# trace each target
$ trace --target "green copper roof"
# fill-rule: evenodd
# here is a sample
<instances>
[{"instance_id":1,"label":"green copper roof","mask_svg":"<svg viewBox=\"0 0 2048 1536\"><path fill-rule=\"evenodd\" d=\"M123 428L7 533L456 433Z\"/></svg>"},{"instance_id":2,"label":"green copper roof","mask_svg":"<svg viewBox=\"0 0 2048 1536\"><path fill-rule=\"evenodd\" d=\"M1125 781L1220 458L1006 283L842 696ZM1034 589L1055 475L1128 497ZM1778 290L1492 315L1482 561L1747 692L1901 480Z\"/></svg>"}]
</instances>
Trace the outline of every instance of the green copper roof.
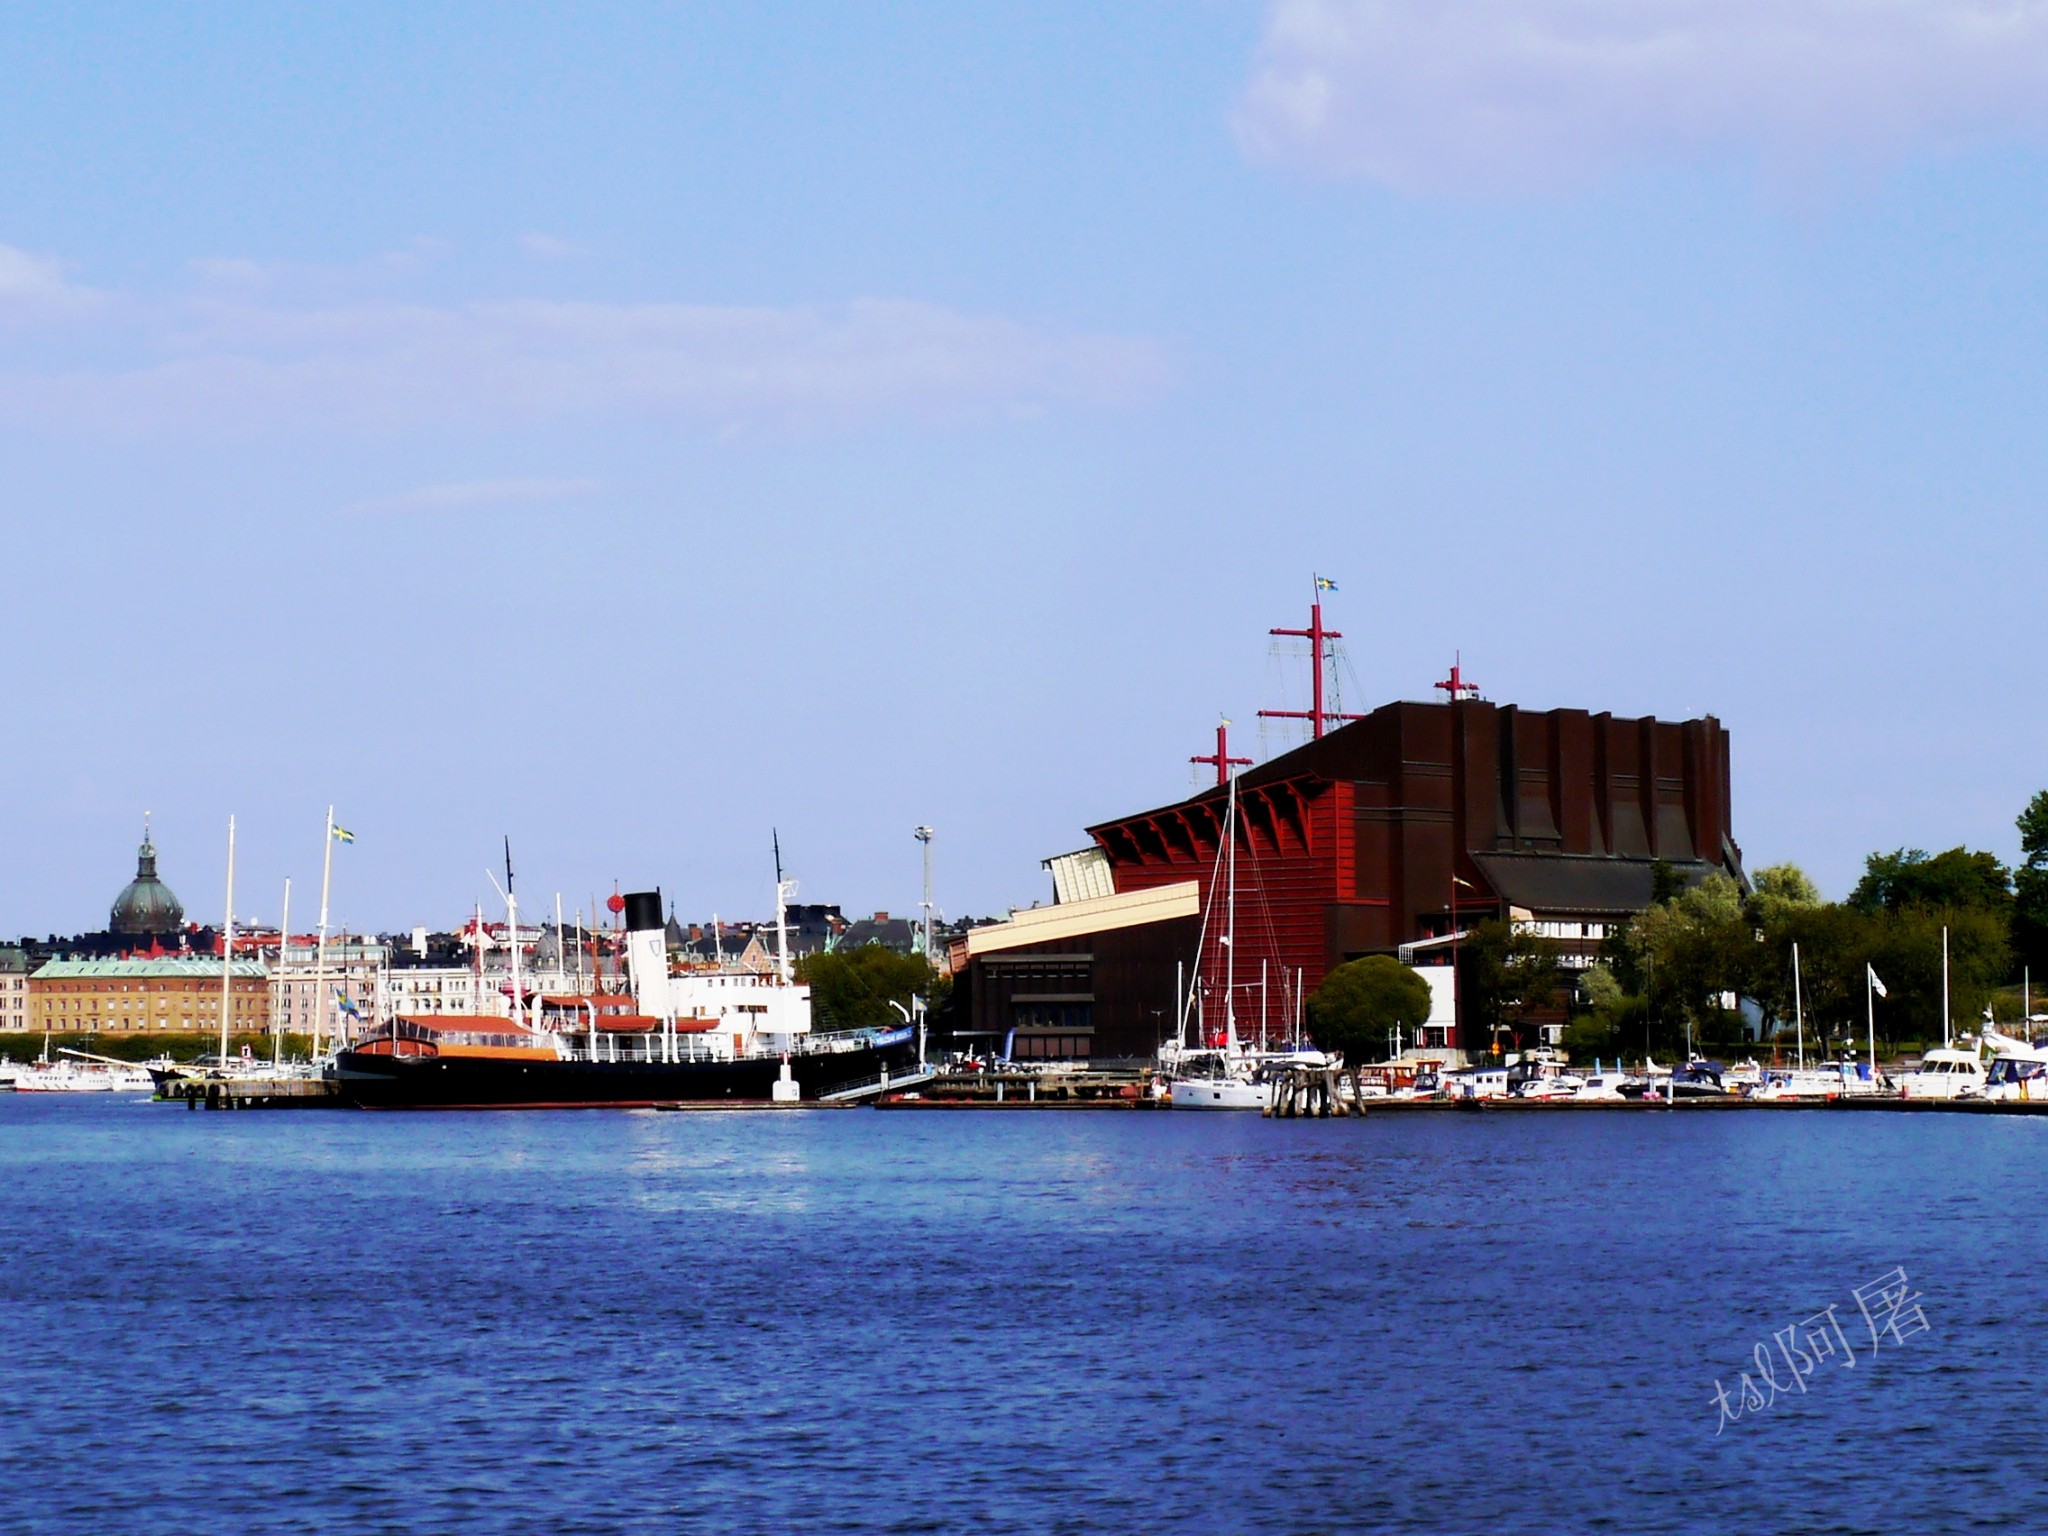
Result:
<instances>
[{"instance_id":1,"label":"green copper roof","mask_svg":"<svg viewBox=\"0 0 2048 1536\"><path fill-rule=\"evenodd\" d=\"M156 869L156 856L148 831L138 851L137 875L117 896L110 913L110 932L126 936L161 935L173 933L182 925L184 915L182 906L170 888L159 879Z\"/></svg>"},{"instance_id":2,"label":"green copper roof","mask_svg":"<svg viewBox=\"0 0 2048 1536\"><path fill-rule=\"evenodd\" d=\"M221 963L217 957L182 956L156 959L51 960L35 972L32 980L46 980L84 978L163 978L220 977ZM268 969L258 961L234 961L233 974L236 978L265 979L268 975Z\"/></svg>"}]
</instances>

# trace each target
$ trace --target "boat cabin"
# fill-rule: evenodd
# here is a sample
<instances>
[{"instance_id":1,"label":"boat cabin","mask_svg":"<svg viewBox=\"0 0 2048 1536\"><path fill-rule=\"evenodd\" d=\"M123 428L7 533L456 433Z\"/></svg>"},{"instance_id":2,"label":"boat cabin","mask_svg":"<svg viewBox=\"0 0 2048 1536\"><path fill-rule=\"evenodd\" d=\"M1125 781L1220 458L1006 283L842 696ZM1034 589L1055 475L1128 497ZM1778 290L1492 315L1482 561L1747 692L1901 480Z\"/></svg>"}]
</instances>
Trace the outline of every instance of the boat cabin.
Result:
<instances>
[{"instance_id":1,"label":"boat cabin","mask_svg":"<svg viewBox=\"0 0 2048 1536\"><path fill-rule=\"evenodd\" d=\"M384 1055L489 1058L520 1060L556 1060L558 1054L548 1037L537 1033L504 1016L435 1014L429 1015L401 1015L353 1047L361 1055Z\"/></svg>"}]
</instances>

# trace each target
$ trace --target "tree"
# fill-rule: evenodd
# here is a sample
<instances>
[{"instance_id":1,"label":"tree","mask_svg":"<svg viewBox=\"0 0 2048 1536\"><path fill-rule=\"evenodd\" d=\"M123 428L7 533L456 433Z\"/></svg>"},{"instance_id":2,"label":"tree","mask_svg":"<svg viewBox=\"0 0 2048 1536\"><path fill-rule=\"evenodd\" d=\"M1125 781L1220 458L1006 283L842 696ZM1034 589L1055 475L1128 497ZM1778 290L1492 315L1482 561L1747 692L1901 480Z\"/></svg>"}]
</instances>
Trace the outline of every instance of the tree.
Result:
<instances>
[{"instance_id":1,"label":"tree","mask_svg":"<svg viewBox=\"0 0 2048 1536\"><path fill-rule=\"evenodd\" d=\"M2011 938L2019 960L2031 969L2048 968L2048 789L2036 793L2016 820L2024 862L2015 874L2015 900Z\"/></svg>"},{"instance_id":2,"label":"tree","mask_svg":"<svg viewBox=\"0 0 2048 1536\"><path fill-rule=\"evenodd\" d=\"M1373 1059L1391 1043L1391 1032L1399 1027L1410 1041L1416 1039L1431 1010L1431 988L1418 974L1392 957L1381 955L1350 961L1329 972L1308 1000L1309 1033L1320 1050L1340 1053L1352 1064Z\"/></svg>"},{"instance_id":3,"label":"tree","mask_svg":"<svg viewBox=\"0 0 2048 1536\"><path fill-rule=\"evenodd\" d=\"M1629 925L1629 943L1636 949L1652 1018L1668 1033L1674 1024L1691 1023L1695 1044L1730 1039L1729 1012L1722 1004L1723 993L1750 993L1757 960L1755 930L1739 887L1727 873L1714 871L1669 901L1648 908Z\"/></svg>"},{"instance_id":4,"label":"tree","mask_svg":"<svg viewBox=\"0 0 2048 1536\"><path fill-rule=\"evenodd\" d=\"M1808 908L1820 905L1823 899L1817 885L1796 865L1788 862L1766 867L1756 872L1752 880L1753 891L1752 904L1760 915L1795 908Z\"/></svg>"},{"instance_id":5,"label":"tree","mask_svg":"<svg viewBox=\"0 0 2048 1536\"><path fill-rule=\"evenodd\" d=\"M1992 853L1959 847L1931 856L1919 849L1899 849L1890 854L1872 854L1867 857L1865 874L1848 899L1848 904L1863 912L1898 911L1911 907L1977 909L2009 913L2012 900L2011 873Z\"/></svg>"},{"instance_id":6,"label":"tree","mask_svg":"<svg viewBox=\"0 0 2048 1536\"><path fill-rule=\"evenodd\" d=\"M879 944L868 944L849 950L816 953L802 958L796 964L796 979L810 986L817 1021L828 1029L885 1028L901 1023L901 1017L890 1006L892 1001L907 1008L914 994L932 999L937 979L922 955L906 955Z\"/></svg>"},{"instance_id":7,"label":"tree","mask_svg":"<svg viewBox=\"0 0 2048 1536\"><path fill-rule=\"evenodd\" d=\"M1555 1006L1564 977L1554 945L1503 921L1495 919L1475 924L1464 947L1462 981L1468 1030L1467 1049L1493 1047L1504 1032L1519 1049L1528 1014Z\"/></svg>"}]
</instances>

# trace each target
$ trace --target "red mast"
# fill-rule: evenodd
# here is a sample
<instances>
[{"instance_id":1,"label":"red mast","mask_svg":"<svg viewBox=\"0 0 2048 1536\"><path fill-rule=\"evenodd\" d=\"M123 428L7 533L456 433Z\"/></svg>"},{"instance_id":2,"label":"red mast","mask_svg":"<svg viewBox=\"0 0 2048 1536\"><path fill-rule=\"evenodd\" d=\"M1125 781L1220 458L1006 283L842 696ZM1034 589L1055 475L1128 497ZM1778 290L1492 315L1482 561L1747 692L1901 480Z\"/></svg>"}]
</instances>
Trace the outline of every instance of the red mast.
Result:
<instances>
[{"instance_id":1,"label":"red mast","mask_svg":"<svg viewBox=\"0 0 2048 1536\"><path fill-rule=\"evenodd\" d=\"M1234 765L1251 766L1252 759L1232 757L1228 755L1227 731L1231 722L1227 719L1222 719L1217 727L1216 746L1214 755L1190 757L1190 762L1196 764L1212 764L1216 767L1218 787L1228 783L1228 767Z\"/></svg>"},{"instance_id":2,"label":"red mast","mask_svg":"<svg viewBox=\"0 0 2048 1536\"><path fill-rule=\"evenodd\" d=\"M1363 719L1362 715L1334 713L1325 709L1324 642L1342 638L1341 632L1325 629L1322 622L1320 596L1323 590L1335 590L1335 582L1316 576L1314 580L1316 596L1312 604L1310 626L1305 629L1274 628L1268 632L1274 636L1305 638L1310 640L1313 672L1311 711L1263 710L1258 712L1262 718L1304 718L1310 720L1313 739L1320 739L1324 733L1325 722Z\"/></svg>"},{"instance_id":3,"label":"red mast","mask_svg":"<svg viewBox=\"0 0 2048 1536\"><path fill-rule=\"evenodd\" d=\"M1478 697L1479 687L1465 680L1461 671L1461 653L1454 652L1454 664L1447 679L1433 683L1434 688L1447 691L1450 703L1468 697Z\"/></svg>"}]
</instances>

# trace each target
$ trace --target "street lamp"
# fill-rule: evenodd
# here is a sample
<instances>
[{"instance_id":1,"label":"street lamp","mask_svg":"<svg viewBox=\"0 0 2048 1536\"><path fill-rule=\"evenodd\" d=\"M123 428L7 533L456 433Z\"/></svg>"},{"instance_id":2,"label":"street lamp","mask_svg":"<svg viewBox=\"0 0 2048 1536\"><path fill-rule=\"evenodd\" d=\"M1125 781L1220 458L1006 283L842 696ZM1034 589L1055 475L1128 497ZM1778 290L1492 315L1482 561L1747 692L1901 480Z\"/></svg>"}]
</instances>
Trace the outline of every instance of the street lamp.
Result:
<instances>
[{"instance_id":1,"label":"street lamp","mask_svg":"<svg viewBox=\"0 0 2048 1536\"><path fill-rule=\"evenodd\" d=\"M1456 875L1453 869L1450 891L1451 941L1451 960L1453 975L1453 1018L1452 1033L1462 1050L1464 1042L1461 1015L1461 985L1458 948L1460 931L1458 913L1458 887L1477 890L1470 882Z\"/></svg>"}]
</instances>

